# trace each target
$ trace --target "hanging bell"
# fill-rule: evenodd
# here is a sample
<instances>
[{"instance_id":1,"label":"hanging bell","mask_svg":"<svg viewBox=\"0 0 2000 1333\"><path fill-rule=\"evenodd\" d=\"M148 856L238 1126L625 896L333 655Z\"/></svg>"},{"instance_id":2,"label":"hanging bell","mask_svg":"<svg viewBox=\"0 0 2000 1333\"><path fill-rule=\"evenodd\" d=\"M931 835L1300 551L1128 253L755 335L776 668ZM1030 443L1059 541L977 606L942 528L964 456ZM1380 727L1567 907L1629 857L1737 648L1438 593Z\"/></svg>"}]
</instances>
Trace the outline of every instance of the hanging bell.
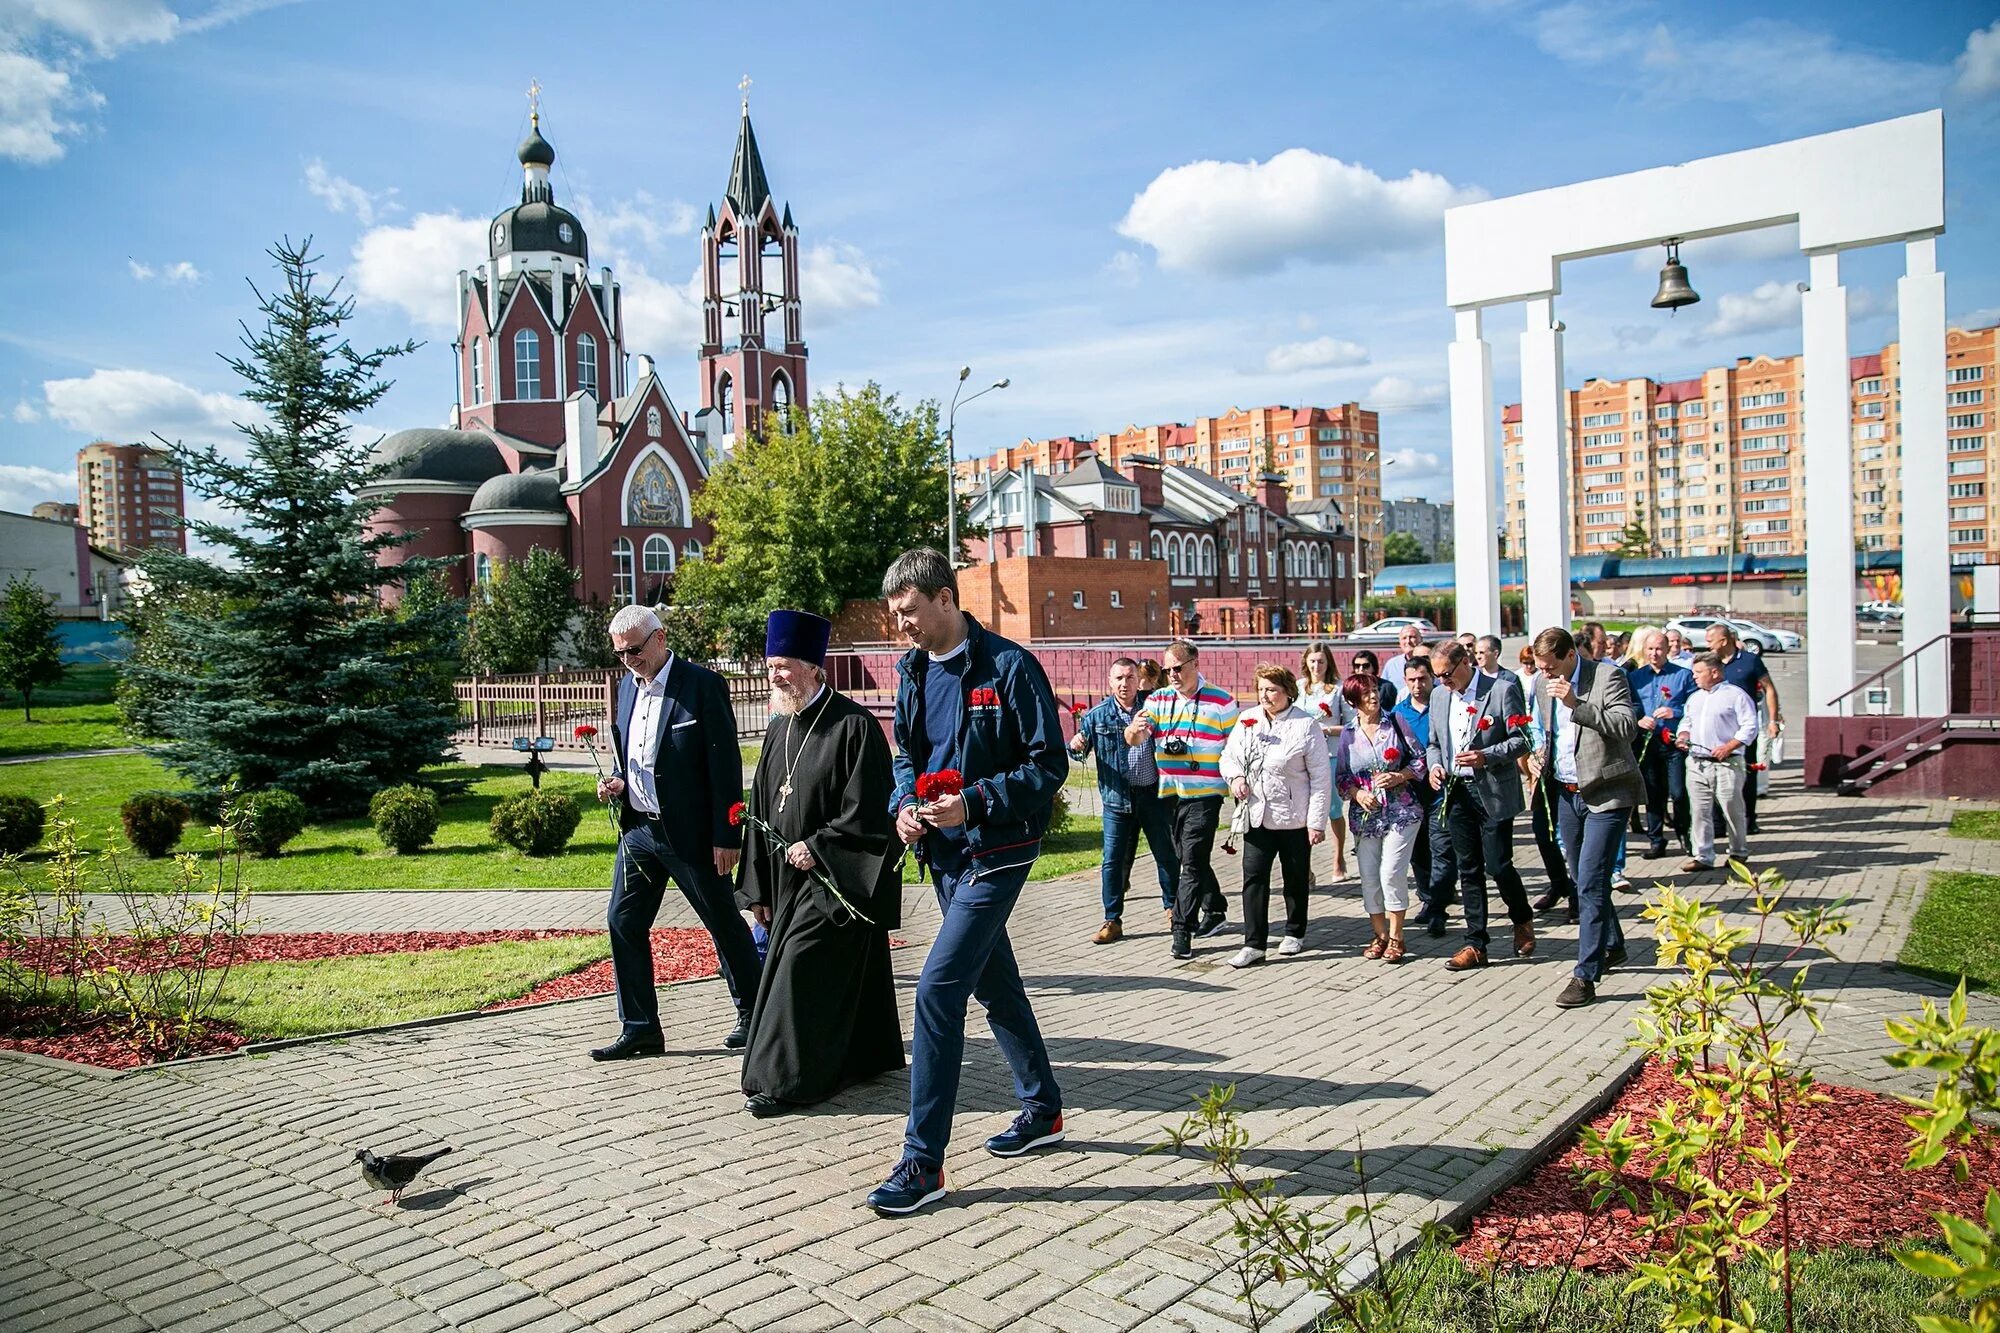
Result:
<instances>
[{"instance_id":1,"label":"hanging bell","mask_svg":"<svg viewBox=\"0 0 2000 1333\"><path fill-rule=\"evenodd\" d=\"M1661 271L1658 291L1650 303L1652 308L1673 310L1700 302L1701 297L1690 287L1686 268L1679 260L1678 239L1667 241L1668 261Z\"/></svg>"}]
</instances>

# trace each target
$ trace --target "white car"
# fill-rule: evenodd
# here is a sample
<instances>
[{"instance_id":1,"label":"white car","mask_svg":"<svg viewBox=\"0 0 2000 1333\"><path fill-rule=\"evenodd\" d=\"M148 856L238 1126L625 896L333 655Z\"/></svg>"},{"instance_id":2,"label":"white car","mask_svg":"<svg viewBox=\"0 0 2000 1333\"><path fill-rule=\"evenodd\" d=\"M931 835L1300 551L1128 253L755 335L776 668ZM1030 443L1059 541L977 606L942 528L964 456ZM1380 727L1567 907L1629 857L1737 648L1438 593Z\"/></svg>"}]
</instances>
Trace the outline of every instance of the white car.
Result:
<instances>
[{"instance_id":1,"label":"white car","mask_svg":"<svg viewBox=\"0 0 2000 1333\"><path fill-rule=\"evenodd\" d=\"M1382 618L1354 631L1352 637L1385 637L1394 640L1406 626L1414 625L1423 632L1427 640L1439 634L1437 628L1425 618L1401 616Z\"/></svg>"},{"instance_id":2,"label":"white car","mask_svg":"<svg viewBox=\"0 0 2000 1333\"><path fill-rule=\"evenodd\" d=\"M1900 603L1882 600L1874 600L1863 604L1857 610L1872 613L1878 618L1899 621L1903 618L1904 608Z\"/></svg>"},{"instance_id":3,"label":"white car","mask_svg":"<svg viewBox=\"0 0 2000 1333\"><path fill-rule=\"evenodd\" d=\"M1678 630L1694 645L1697 652L1705 651L1706 629L1717 623L1726 623L1734 629L1743 647L1761 655L1767 650L1786 651L1776 640L1777 631L1756 627L1745 621L1712 616L1690 616L1670 621L1664 628L1670 630ZM1798 636L1793 635L1794 647L1799 642Z\"/></svg>"},{"instance_id":4,"label":"white car","mask_svg":"<svg viewBox=\"0 0 2000 1333\"><path fill-rule=\"evenodd\" d=\"M1730 623L1736 627L1739 637L1746 641L1754 637L1762 641L1763 646L1759 651L1772 651L1783 653L1801 650L1803 641L1801 636L1795 632L1767 626L1743 618L1733 618Z\"/></svg>"}]
</instances>

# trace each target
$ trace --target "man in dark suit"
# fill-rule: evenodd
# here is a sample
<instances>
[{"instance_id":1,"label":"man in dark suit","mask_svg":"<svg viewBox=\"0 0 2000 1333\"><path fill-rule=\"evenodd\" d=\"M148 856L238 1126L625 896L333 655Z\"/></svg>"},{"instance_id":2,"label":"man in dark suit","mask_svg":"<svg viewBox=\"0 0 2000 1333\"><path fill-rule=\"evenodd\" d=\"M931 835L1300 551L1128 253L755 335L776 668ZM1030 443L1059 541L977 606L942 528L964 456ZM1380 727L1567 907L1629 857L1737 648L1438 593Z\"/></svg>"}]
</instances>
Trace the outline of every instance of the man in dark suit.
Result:
<instances>
[{"instance_id":1,"label":"man in dark suit","mask_svg":"<svg viewBox=\"0 0 2000 1333\"><path fill-rule=\"evenodd\" d=\"M1483 696L1494 679L1503 679L1511 682L1517 691L1521 691L1525 700L1523 683L1519 675L1503 664L1503 643L1498 637L1489 634L1480 636L1473 651L1477 671L1476 694Z\"/></svg>"},{"instance_id":2,"label":"man in dark suit","mask_svg":"<svg viewBox=\"0 0 2000 1333\"><path fill-rule=\"evenodd\" d=\"M1537 704L1544 742L1531 760L1541 792L1553 803L1568 863L1573 869L1580 916L1579 957L1571 978L1555 1003L1568 1009L1591 1003L1603 971L1626 961L1622 929L1611 899L1612 866L1633 810L1646 794L1632 745L1639 730L1629 679L1616 662L1586 659L1567 628L1551 627L1535 637L1534 652L1545 686Z\"/></svg>"},{"instance_id":3,"label":"man in dark suit","mask_svg":"<svg viewBox=\"0 0 2000 1333\"><path fill-rule=\"evenodd\" d=\"M622 1031L613 1043L589 1052L599 1061L663 1054L650 936L669 878L684 893L714 941L721 971L737 1010L737 1021L723 1045L740 1049L747 1039L748 1018L760 981L760 960L729 883L740 856L741 830L730 823L729 812L741 799L742 778L735 720L724 680L698 664L677 659L666 646L662 626L651 608L629 605L615 615L609 628L612 648L632 673L620 681L613 725L613 773L599 780L598 797L617 804L621 834L607 915Z\"/></svg>"},{"instance_id":4,"label":"man in dark suit","mask_svg":"<svg viewBox=\"0 0 2000 1333\"><path fill-rule=\"evenodd\" d=\"M1489 875L1508 909L1517 957L1531 956L1535 946L1532 909L1512 859L1512 820L1526 809L1516 760L1528 751L1529 742L1520 724L1524 707L1520 687L1495 677L1482 695L1475 693L1476 668L1465 646L1454 641L1432 651L1440 682L1430 698L1431 731L1427 751L1433 787L1439 790L1458 868L1468 941L1446 964L1450 970L1459 971L1486 966L1489 937L1487 883Z\"/></svg>"}]
</instances>

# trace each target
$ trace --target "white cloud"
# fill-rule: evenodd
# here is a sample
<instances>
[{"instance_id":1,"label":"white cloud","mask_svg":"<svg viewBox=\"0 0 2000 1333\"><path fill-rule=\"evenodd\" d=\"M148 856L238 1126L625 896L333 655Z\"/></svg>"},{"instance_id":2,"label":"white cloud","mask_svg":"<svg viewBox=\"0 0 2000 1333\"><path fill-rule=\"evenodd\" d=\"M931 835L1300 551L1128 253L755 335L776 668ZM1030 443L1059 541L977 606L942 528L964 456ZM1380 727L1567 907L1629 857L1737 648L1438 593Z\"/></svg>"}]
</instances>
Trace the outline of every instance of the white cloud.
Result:
<instances>
[{"instance_id":1,"label":"white cloud","mask_svg":"<svg viewBox=\"0 0 2000 1333\"><path fill-rule=\"evenodd\" d=\"M1485 197L1483 191L1460 187L1433 173L1414 170L1400 180L1386 180L1367 168L1295 147L1262 162L1199 161L1163 171L1137 195L1117 231L1154 249L1161 267L1231 275L1273 271L1289 261L1342 262L1384 254L1425 249L1441 243L1444 208Z\"/></svg>"},{"instance_id":2,"label":"white cloud","mask_svg":"<svg viewBox=\"0 0 2000 1333\"><path fill-rule=\"evenodd\" d=\"M1767 281L1748 293L1724 293L1716 299L1715 314L1703 331L1706 336L1718 338L1795 326L1800 320L1801 295L1795 282Z\"/></svg>"},{"instance_id":3,"label":"white cloud","mask_svg":"<svg viewBox=\"0 0 2000 1333\"><path fill-rule=\"evenodd\" d=\"M143 370L97 369L89 377L45 381L43 387L47 416L77 433L123 442L142 442L156 434L168 440L230 445L241 441L234 422L253 419L257 409L230 394L201 391L166 376Z\"/></svg>"},{"instance_id":4,"label":"white cloud","mask_svg":"<svg viewBox=\"0 0 2000 1333\"><path fill-rule=\"evenodd\" d=\"M1442 383L1420 384L1404 376L1388 375L1377 380L1360 399L1363 406L1379 411L1391 411L1427 408L1443 401L1445 397L1445 387Z\"/></svg>"},{"instance_id":5,"label":"white cloud","mask_svg":"<svg viewBox=\"0 0 2000 1333\"><path fill-rule=\"evenodd\" d=\"M204 275L189 261L177 261L157 269L128 256L128 268L134 279L141 281L152 281L156 280L170 284L180 284L191 285L200 281Z\"/></svg>"},{"instance_id":6,"label":"white cloud","mask_svg":"<svg viewBox=\"0 0 2000 1333\"><path fill-rule=\"evenodd\" d=\"M1139 254L1130 250L1119 250L1104 266L1103 272L1120 286L1131 287L1138 285L1143 272L1143 260Z\"/></svg>"},{"instance_id":7,"label":"white cloud","mask_svg":"<svg viewBox=\"0 0 2000 1333\"><path fill-rule=\"evenodd\" d=\"M627 350L635 354L648 354L670 366L699 347L702 332L700 271L698 266L685 283L678 285L654 277L642 262L630 259L614 268L614 278L621 286Z\"/></svg>"},{"instance_id":8,"label":"white cloud","mask_svg":"<svg viewBox=\"0 0 2000 1333\"><path fill-rule=\"evenodd\" d=\"M1990 307L1968 311L1953 317L1948 321L1951 326L1964 329L1984 328L2000 324L2000 307Z\"/></svg>"},{"instance_id":9,"label":"white cloud","mask_svg":"<svg viewBox=\"0 0 2000 1333\"><path fill-rule=\"evenodd\" d=\"M1789 259L1803 263L1797 223L1791 223L1683 242L1680 248L1681 261L1692 270L1699 266L1740 263L1764 263ZM1665 247L1649 246L1632 252L1634 270L1656 274L1666 260Z\"/></svg>"},{"instance_id":10,"label":"white cloud","mask_svg":"<svg viewBox=\"0 0 2000 1333\"><path fill-rule=\"evenodd\" d=\"M10 414L16 423L28 424L42 419L42 413L33 402L25 399L17 401Z\"/></svg>"},{"instance_id":11,"label":"white cloud","mask_svg":"<svg viewBox=\"0 0 2000 1333\"><path fill-rule=\"evenodd\" d=\"M305 182L309 191L332 211L339 214L352 214L364 226L373 226L378 213L377 201L369 192L351 181L330 171L321 159L315 158L307 162L305 168Z\"/></svg>"},{"instance_id":12,"label":"white cloud","mask_svg":"<svg viewBox=\"0 0 2000 1333\"><path fill-rule=\"evenodd\" d=\"M1956 79L1955 90L1966 97L1984 97L2000 91L2000 20L1985 28L1974 30L1968 37L1965 48L1955 61Z\"/></svg>"},{"instance_id":13,"label":"white cloud","mask_svg":"<svg viewBox=\"0 0 2000 1333\"><path fill-rule=\"evenodd\" d=\"M76 83L70 73L20 51L0 50L0 157L34 165L58 160L65 152L64 139L79 132L83 125L72 115L102 105L102 97Z\"/></svg>"},{"instance_id":14,"label":"white cloud","mask_svg":"<svg viewBox=\"0 0 2000 1333\"><path fill-rule=\"evenodd\" d=\"M641 189L628 199L619 200L608 208L599 208L589 196L580 195L575 206L579 215L588 220L591 233L600 245L640 246L649 250L662 246L667 239L692 235L699 227L699 214L693 205L679 200L663 202Z\"/></svg>"},{"instance_id":15,"label":"white cloud","mask_svg":"<svg viewBox=\"0 0 2000 1333\"><path fill-rule=\"evenodd\" d=\"M1360 344L1328 336L1276 346L1266 354L1264 368L1270 374L1289 374L1316 369L1349 368L1366 364L1369 358L1368 349Z\"/></svg>"},{"instance_id":16,"label":"white cloud","mask_svg":"<svg viewBox=\"0 0 2000 1333\"><path fill-rule=\"evenodd\" d=\"M1415 447L1404 447L1384 450L1382 481L1385 494L1393 494L1394 498L1418 497L1436 499L1448 499L1451 492L1449 454Z\"/></svg>"},{"instance_id":17,"label":"white cloud","mask_svg":"<svg viewBox=\"0 0 2000 1333\"><path fill-rule=\"evenodd\" d=\"M20 35L43 34L86 44L99 56L108 56L129 45L171 41L178 33L181 20L160 0L0 0L0 30Z\"/></svg>"},{"instance_id":18,"label":"white cloud","mask_svg":"<svg viewBox=\"0 0 2000 1333\"><path fill-rule=\"evenodd\" d=\"M487 257L484 222L454 213L422 213L403 226L379 226L365 233L355 246L351 273L358 301L400 309L423 329L448 332L457 330L457 272L473 268Z\"/></svg>"},{"instance_id":19,"label":"white cloud","mask_svg":"<svg viewBox=\"0 0 2000 1333\"><path fill-rule=\"evenodd\" d=\"M77 474L28 465L0 464L0 510L26 514L34 505L47 501L75 503L77 492Z\"/></svg>"},{"instance_id":20,"label":"white cloud","mask_svg":"<svg viewBox=\"0 0 2000 1333\"><path fill-rule=\"evenodd\" d=\"M834 323L846 315L859 310L878 307L882 299L881 283L867 258L856 247L836 242L812 245L801 255L801 298L808 319L816 323Z\"/></svg>"}]
</instances>

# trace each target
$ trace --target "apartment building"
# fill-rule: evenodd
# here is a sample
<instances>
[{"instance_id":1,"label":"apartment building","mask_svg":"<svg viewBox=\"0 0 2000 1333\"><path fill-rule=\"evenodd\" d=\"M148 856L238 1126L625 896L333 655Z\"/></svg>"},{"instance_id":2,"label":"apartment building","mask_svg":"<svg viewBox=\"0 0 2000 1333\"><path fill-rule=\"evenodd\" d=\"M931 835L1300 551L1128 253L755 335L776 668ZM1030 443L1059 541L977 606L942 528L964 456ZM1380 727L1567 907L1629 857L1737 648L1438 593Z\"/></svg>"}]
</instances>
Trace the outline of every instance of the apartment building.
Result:
<instances>
[{"instance_id":1,"label":"apartment building","mask_svg":"<svg viewBox=\"0 0 2000 1333\"><path fill-rule=\"evenodd\" d=\"M1030 465L1046 477L1068 472L1088 455L1121 472L1134 456L1202 471L1243 495L1255 496L1261 476L1281 476L1290 501L1329 500L1339 506L1342 527L1361 533L1366 567L1379 567L1383 524L1381 440L1379 414L1354 402L1332 407L1294 407L1285 405L1239 408L1187 422L1129 426L1094 438L1066 436L1020 442L984 457L959 461L960 483L979 486L985 479Z\"/></svg>"},{"instance_id":2,"label":"apartment building","mask_svg":"<svg viewBox=\"0 0 2000 1333\"><path fill-rule=\"evenodd\" d=\"M186 510L181 476L164 453L147 447L100 441L82 448L77 455L79 501L77 522L87 530L90 543L125 554L163 545L185 553L187 539L180 521Z\"/></svg>"},{"instance_id":3,"label":"apartment building","mask_svg":"<svg viewBox=\"0 0 2000 1333\"><path fill-rule=\"evenodd\" d=\"M1405 533L1415 538L1426 560L1442 559L1439 552L1450 548L1453 542L1454 522L1454 507L1451 501L1436 503L1422 498L1390 499L1384 502L1385 534Z\"/></svg>"},{"instance_id":4,"label":"apartment building","mask_svg":"<svg viewBox=\"0 0 2000 1333\"><path fill-rule=\"evenodd\" d=\"M1804 553L1803 358L1759 355L1682 380L1591 380L1568 394L1570 549L1581 554L1609 554L1622 549L1654 556ZM1996 327L1947 332L1948 519L1953 563L1972 564L2000 559L2000 524L1990 483L2000 461L1995 448ZM1854 540L1864 550L1900 550L1904 517L1898 344L1890 343L1878 353L1850 358L1851 441L1856 497ZM1524 550L1527 476L1517 403L1502 411L1504 531L1510 556Z\"/></svg>"}]
</instances>

